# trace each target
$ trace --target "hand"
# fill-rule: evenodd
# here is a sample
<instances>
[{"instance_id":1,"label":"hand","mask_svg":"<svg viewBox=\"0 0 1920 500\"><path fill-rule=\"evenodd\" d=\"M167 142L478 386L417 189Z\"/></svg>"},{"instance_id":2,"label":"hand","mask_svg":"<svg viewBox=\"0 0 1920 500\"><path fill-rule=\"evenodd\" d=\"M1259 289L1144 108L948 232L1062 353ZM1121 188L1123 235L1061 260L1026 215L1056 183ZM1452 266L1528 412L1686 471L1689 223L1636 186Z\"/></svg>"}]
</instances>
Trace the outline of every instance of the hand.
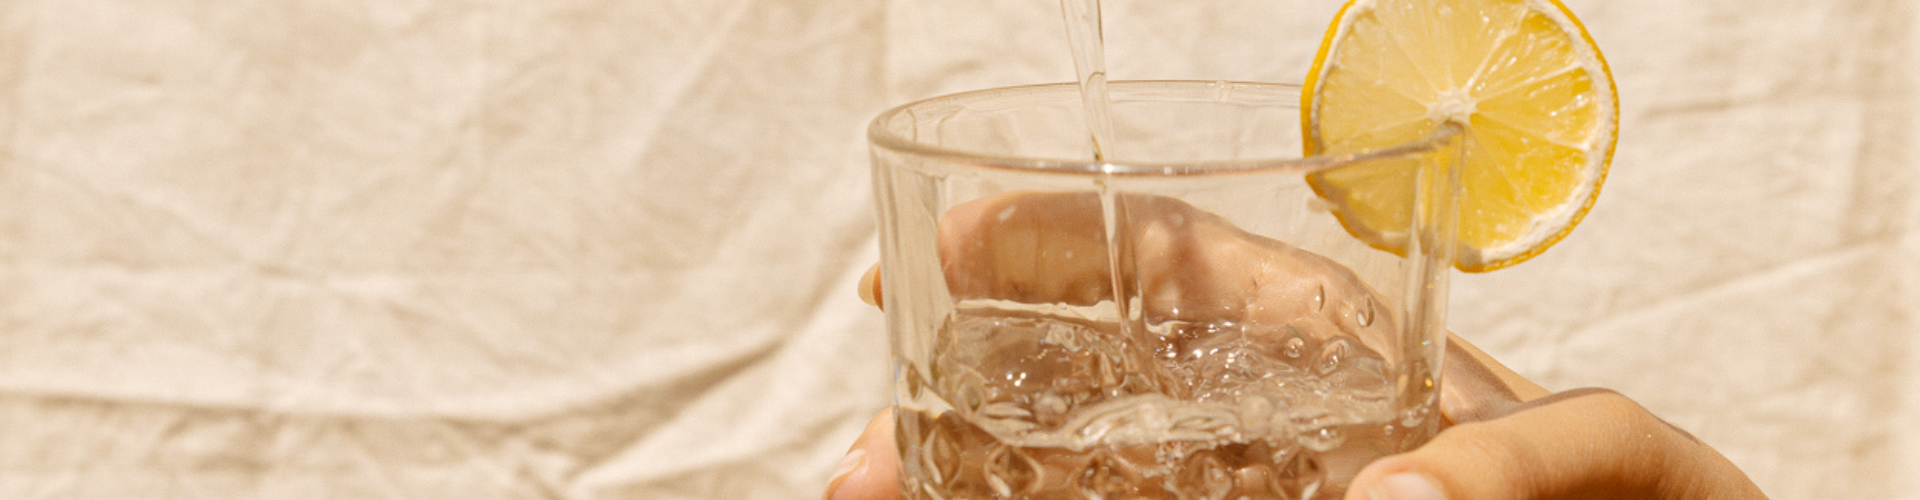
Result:
<instances>
[{"instance_id":1,"label":"hand","mask_svg":"<svg viewBox=\"0 0 1920 500\"><path fill-rule=\"evenodd\" d=\"M1767 498L1739 469L1712 448L1619 393L1603 389L1581 389L1552 393L1515 373L1459 337L1450 334L1440 402L1444 428L1432 441L1413 451L1373 461L1356 477L1345 497L1350 500L1394 500L1463 499L1514 500L1578 498L1725 499L1763 499Z\"/></svg>"},{"instance_id":2,"label":"hand","mask_svg":"<svg viewBox=\"0 0 1920 500\"><path fill-rule=\"evenodd\" d=\"M1147 321L1227 322L1287 325L1316 340L1355 333L1365 346L1390 358L1398 355L1373 333L1397 331L1391 314L1375 314L1374 305L1386 303L1383 297L1342 266L1326 257L1244 231L1217 215L1172 198L1144 195L1121 195L1120 203L1128 215L1125 232L1132 240L1134 275ZM1018 192L969 202L950 209L939 222L939 256L948 290L955 299L997 299L1025 303L1064 303L1087 306L1113 297L1100 199L1087 192ZM878 269L870 270L861 289L863 299L880 306Z\"/></svg>"},{"instance_id":3,"label":"hand","mask_svg":"<svg viewBox=\"0 0 1920 500\"><path fill-rule=\"evenodd\" d=\"M1449 336L1440 402L1444 430L1422 448L1372 462L1354 478L1345 497L1351 500L1478 499L1511 500L1575 498L1764 499L1764 494L1731 462L1686 432L1663 421L1624 395L1599 388L1552 393L1515 373L1457 336ZM1140 261L1163 264L1139 269L1148 317L1167 317L1182 311L1211 318L1256 314L1338 322L1340 317L1299 318L1305 311L1287 306L1301 292L1290 286L1299 267L1332 264L1314 255L1240 231L1217 217L1164 197L1129 202ZM1105 263L1074 260L1088 254L1105 259L1098 225L1086 225L1090 198L1052 194L1024 194L985 200L954 208L941 223L943 269L956 297L976 296L1092 303L1109 292L1104 279L1055 280L1064 268L1104 277ZM890 411L875 416L832 478L825 497L832 500L890 500L900 498L898 459ZM877 271L871 271L861 287L862 297L879 306ZM1185 261L1168 265L1170 255L1178 255Z\"/></svg>"}]
</instances>

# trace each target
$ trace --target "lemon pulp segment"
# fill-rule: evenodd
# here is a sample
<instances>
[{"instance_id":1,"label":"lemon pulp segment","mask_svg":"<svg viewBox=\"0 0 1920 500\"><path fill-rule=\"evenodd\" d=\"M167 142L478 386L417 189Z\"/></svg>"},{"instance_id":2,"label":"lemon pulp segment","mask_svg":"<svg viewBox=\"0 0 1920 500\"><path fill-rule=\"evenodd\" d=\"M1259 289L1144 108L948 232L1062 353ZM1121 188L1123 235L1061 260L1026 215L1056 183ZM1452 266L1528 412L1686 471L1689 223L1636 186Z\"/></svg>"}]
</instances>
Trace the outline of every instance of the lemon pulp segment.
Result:
<instances>
[{"instance_id":1,"label":"lemon pulp segment","mask_svg":"<svg viewBox=\"0 0 1920 500\"><path fill-rule=\"evenodd\" d=\"M1564 237L1584 215L1599 192L1613 150L1617 117L1616 93L1606 64L1584 27L1556 0L1352 0L1337 14L1306 81L1302 108L1308 154L1353 152L1422 140L1448 121L1463 125L1466 139L1455 267L1472 272L1491 270L1525 261ZM1368 168L1369 173L1327 171L1310 179L1349 231L1379 248L1404 248L1404 229L1408 223L1412 170Z\"/></svg>"}]
</instances>

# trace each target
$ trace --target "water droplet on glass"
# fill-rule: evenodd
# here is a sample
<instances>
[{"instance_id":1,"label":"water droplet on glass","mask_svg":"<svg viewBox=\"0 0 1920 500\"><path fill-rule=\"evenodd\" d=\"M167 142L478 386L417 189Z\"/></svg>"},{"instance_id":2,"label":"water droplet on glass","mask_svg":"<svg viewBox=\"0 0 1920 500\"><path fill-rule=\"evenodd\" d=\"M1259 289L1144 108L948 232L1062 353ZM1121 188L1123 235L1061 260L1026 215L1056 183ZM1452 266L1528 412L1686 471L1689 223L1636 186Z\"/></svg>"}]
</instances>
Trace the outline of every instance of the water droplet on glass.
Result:
<instances>
[{"instance_id":1,"label":"water droplet on glass","mask_svg":"<svg viewBox=\"0 0 1920 500\"><path fill-rule=\"evenodd\" d=\"M1300 333L1289 325L1287 328L1288 336L1283 345L1283 354L1289 358L1299 358L1302 356L1306 341Z\"/></svg>"},{"instance_id":2,"label":"water droplet on glass","mask_svg":"<svg viewBox=\"0 0 1920 500\"><path fill-rule=\"evenodd\" d=\"M985 403L985 397L982 393L982 388L972 384L968 384L960 389L960 400L963 406L971 412L977 412Z\"/></svg>"},{"instance_id":3,"label":"water droplet on glass","mask_svg":"<svg viewBox=\"0 0 1920 500\"><path fill-rule=\"evenodd\" d=\"M928 384L918 369L911 366L905 367L903 378L905 379L904 384L907 390L909 399L916 400L921 399L923 390Z\"/></svg>"},{"instance_id":4,"label":"water droplet on glass","mask_svg":"<svg viewBox=\"0 0 1920 500\"><path fill-rule=\"evenodd\" d=\"M1337 338L1328 342L1323 348L1316 369L1322 375L1330 374L1338 369L1348 355L1348 344L1346 339Z\"/></svg>"},{"instance_id":5,"label":"water droplet on glass","mask_svg":"<svg viewBox=\"0 0 1920 500\"><path fill-rule=\"evenodd\" d=\"M1369 326L1374 322L1375 309L1375 305L1371 297L1363 298L1362 305L1356 313L1358 324L1363 327Z\"/></svg>"}]
</instances>

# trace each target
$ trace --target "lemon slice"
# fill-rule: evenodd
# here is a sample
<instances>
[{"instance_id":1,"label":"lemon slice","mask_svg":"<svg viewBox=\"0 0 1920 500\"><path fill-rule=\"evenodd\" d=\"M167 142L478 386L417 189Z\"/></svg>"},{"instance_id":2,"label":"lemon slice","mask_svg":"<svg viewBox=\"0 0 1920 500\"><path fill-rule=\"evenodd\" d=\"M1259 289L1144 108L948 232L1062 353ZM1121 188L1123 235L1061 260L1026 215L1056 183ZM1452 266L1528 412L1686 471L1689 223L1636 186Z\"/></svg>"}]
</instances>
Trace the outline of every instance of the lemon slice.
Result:
<instances>
[{"instance_id":1,"label":"lemon slice","mask_svg":"<svg viewBox=\"0 0 1920 500\"><path fill-rule=\"evenodd\" d=\"M1333 21L1304 85L1302 109L1307 154L1350 152L1418 141L1449 121L1462 125L1466 135L1455 267L1468 272L1483 272L1519 263L1540 253L1570 232L1592 205L1603 182L1615 143L1618 111L1616 92L1605 60L1579 21L1558 0L1350 0ZM1374 246L1397 251L1405 247L1405 235L1382 229L1407 227L1410 197L1388 195L1407 188L1412 171L1386 174L1335 169L1308 179L1349 231Z\"/></svg>"}]
</instances>

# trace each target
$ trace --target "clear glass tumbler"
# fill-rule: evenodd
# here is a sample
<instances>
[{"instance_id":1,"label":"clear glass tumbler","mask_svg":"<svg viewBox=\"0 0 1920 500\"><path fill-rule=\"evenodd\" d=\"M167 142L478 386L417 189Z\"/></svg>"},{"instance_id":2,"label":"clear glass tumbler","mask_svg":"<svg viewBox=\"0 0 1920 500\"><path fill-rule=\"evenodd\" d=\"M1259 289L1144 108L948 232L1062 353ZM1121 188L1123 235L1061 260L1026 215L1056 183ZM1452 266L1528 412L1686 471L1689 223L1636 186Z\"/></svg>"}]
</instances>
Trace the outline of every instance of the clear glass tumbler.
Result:
<instances>
[{"instance_id":1,"label":"clear glass tumbler","mask_svg":"<svg viewBox=\"0 0 1920 500\"><path fill-rule=\"evenodd\" d=\"M906 499L1040 498L1131 499L1337 498L1365 462L1420 445L1437 430L1437 385L1445 338L1446 280L1452 260L1460 134L1449 126L1420 142L1353 154L1303 157L1298 85L1165 81L1113 83L1110 87L1118 157L1093 162L1077 86L1065 84L982 90L924 100L883 112L869 128L882 246L882 298L892 340L897 430ZM1404 178L1406 186L1370 185L1362 196L1332 202L1315 191L1329 178ZM1360 198L1393 197L1410 213L1345 221ZM1403 227L1378 227L1381 220L1404 220Z\"/></svg>"}]
</instances>

